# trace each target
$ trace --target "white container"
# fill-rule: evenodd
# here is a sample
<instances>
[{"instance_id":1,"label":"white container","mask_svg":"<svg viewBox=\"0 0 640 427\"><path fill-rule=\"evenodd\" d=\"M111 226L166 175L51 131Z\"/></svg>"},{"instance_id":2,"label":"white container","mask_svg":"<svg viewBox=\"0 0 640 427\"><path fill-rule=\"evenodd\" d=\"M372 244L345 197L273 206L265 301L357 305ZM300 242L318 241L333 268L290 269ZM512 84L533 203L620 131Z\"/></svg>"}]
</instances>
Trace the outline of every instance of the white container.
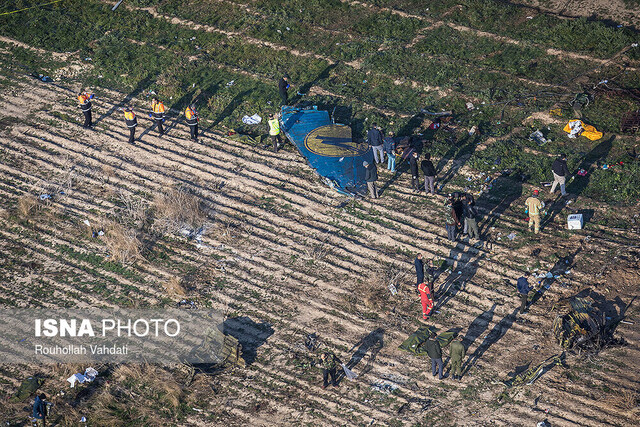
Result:
<instances>
[{"instance_id":1,"label":"white container","mask_svg":"<svg viewBox=\"0 0 640 427\"><path fill-rule=\"evenodd\" d=\"M578 230L583 228L583 215L581 214L573 214L568 216L567 221L568 225L568 229L576 229Z\"/></svg>"}]
</instances>

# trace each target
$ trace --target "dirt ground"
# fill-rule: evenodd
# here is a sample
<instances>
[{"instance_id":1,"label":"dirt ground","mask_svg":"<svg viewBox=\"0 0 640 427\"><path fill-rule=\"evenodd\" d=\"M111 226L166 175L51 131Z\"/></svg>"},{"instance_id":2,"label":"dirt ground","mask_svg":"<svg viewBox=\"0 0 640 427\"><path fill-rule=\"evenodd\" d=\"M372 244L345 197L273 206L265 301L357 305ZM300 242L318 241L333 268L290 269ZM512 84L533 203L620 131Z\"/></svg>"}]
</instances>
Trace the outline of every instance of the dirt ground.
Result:
<instances>
[{"instance_id":1,"label":"dirt ground","mask_svg":"<svg viewBox=\"0 0 640 427\"><path fill-rule=\"evenodd\" d=\"M159 139L153 129L134 145L128 145L120 114L112 109L127 95L115 93L94 102L95 130L83 130L75 121L80 119L70 91L18 74L0 102L2 208L0 238L4 272L0 295L4 304L16 306L117 304L94 291L89 284L108 280L108 292L139 304L157 304L169 295L166 284L176 279L185 285L186 296L247 322L242 340L252 360L246 369L201 376L180 396L187 403L197 395L199 408L170 423L178 425L532 425L546 418L553 425L635 425L638 415L639 350L637 320L638 234L599 224L598 219L612 216L630 217L599 206L584 231L566 233L562 218L546 227L540 239L525 238L524 224L504 204L521 205L528 190L511 199L497 196L480 200L481 230L489 242L479 249L463 241L451 245L440 223L440 200L411 193L406 175L386 190L378 201L352 202L322 185L294 149L275 154L262 147L243 144L207 130L199 143L190 142L184 123L169 124L169 135ZM121 194L148 200L168 187L187 187L212 206L212 228L199 247L186 241L160 242L148 247L132 268L137 277L115 269L101 269L79 254L109 255L103 240L91 238L81 221L98 224L124 212L118 200ZM584 290L596 292L610 307L625 308L627 321L615 330L625 343L590 357L567 354L566 367L556 366L531 385L506 390L503 381L518 367L536 364L562 351L550 333L556 301ZM422 323L418 298L414 290L413 255L418 252L450 264L435 281L439 300L431 324L442 330L459 327L467 348L466 373L461 381L433 379L428 360L399 350L398 345ZM302 342L309 333L317 333L323 347L329 347L359 375L355 381L341 380L339 388L322 390L320 371L307 365L309 355ZM525 317L516 314L520 302L512 285L525 268L547 270L566 260L567 275L547 289ZM28 366L17 370L7 366L0 370L3 393L11 394L25 377L42 369ZM75 401L56 396L60 410L91 416L97 398L89 396ZM54 189L64 189L64 195L21 212L19 200ZM53 391L64 389L64 368L46 368ZM24 404L6 404L0 417L16 421L24 410ZM159 246L171 251L170 261L158 261ZM395 297L385 288L390 279L400 287ZM505 229L517 231L515 242L507 242ZM135 392L122 402L144 402ZM575 206L598 205L580 197ZM142 116L138 136L150 124ZM389 394L375 390L375 384L394 391ZM382 171L382 183L391 177Z\"/></svg>"},{"instance_id":2,"label":"dirt ground","mask_svg":"<svg viewBox=\"0 0 640 427\"><path fill-rule=\"evenodd\" d=\"M595 16L600 19L609 20L620 24L639 28L640 20L640 4L632 5L633 1L617 0L520 0L513 3L535 7L545 12L550 12L555 13L561 16L574 17L590 17Z\"/></svg>"}]
</instances>

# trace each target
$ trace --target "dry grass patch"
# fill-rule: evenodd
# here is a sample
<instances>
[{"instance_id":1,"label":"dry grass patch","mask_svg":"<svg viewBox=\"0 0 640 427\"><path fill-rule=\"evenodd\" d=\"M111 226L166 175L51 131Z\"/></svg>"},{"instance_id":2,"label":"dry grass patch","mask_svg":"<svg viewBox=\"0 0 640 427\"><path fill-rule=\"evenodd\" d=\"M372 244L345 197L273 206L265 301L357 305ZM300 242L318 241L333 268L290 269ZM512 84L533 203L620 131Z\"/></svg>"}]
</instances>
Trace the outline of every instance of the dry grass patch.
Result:
<instances>
[{"instance_id":1,"label":"dry grass patch","mask_svg":"<svg viewBox=\"0 0 640 427\"><path fill-rule=\"evenodd\" d=\"M136 231L128 228L116 222L111 222L105 229L104 240L107 248L111 255L111 259L116 262L123 264L128 264L138 260L141 256L142 244L137 235Z\"/></svg>"},{"instance_id":2,"label":"dry grass patch","mask_svg":"<svg viewBox=\"0 0 640 427\"><path fill-rule=\"evenodd\" d=\"M31 213L36 207L38 204L37 199L33 196L29 194L24 194L18 199L17 208L17 212L20 218L24 219L29 217Z\"/></svg>"},{"instance_id":3,"label":"dry grass patch","mask_svg":"<svg viewBox=\"0 0 640 427\"><path fill-rule=\"evenodd\" d=\"M174 234L186 234L195 232L204 226L207 216L202 206L202 201L195 195L183 189L172 189L155 196L152 205L154 213L154 221L152 227L152 231L161 235Z\"/></svg>"},{"instance_id":4,"label":"dry grass patch","mask_svg":"<svg viewBox=\"0 0 640 427\"><path fill-rule=\"evenodd\" d=\"M183 281L177 277L173 276L167 281L164 286L167 293L171 296L178 296L182 297L186 296L186 291L182 283Z\"/></svg>"}]
</instances>

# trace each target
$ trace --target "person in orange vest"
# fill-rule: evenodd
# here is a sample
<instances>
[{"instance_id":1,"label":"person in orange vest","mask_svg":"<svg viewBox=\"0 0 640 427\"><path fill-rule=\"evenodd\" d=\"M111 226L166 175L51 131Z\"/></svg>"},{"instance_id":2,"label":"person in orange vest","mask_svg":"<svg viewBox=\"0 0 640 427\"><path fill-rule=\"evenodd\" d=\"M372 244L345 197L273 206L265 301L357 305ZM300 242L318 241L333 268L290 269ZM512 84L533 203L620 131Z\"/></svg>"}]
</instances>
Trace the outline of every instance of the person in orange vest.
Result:
<instances>
[{"instance_id":1,"label":"person in orange vest","mask_svg":"<svg viewBox=\"0 0 640 427\"><path fill-rule=\"evenodd\" d=\"M187 123L189 126L191 139L197 142L198 136L198 114L195 109L195 105L191 103L185 110L185 115Z\"/></svg>"},{"instance_id":2,"label":"person in orange vest","mask_svg":"<svg viewBox=\"0 0 640 427\"><path fill-rule=\"evenodd\" d=\"M428 319L432 309L433 309L434 303L431 291L427 283L423 282L418 286L418 290L420 294L421 301L423 309L423 318L424 320Z\"/></svg>"},{"instance_id":3,"label":"person in orange vest","mask_svg":"<svg viewBox=\"0 0 640 427\"><path fill-rule=\"evenodd\" d=\"M77 97L80 108L84 115L85 120L83 126L85 128L91 128L92 124L92 115L91 110L92 106L90 101L94 96L94 94L90 94L87 92L80 92Z\"/></svg>"},{"instance_id":4,"label":"person in orange vest","mask_svg":"<svg viewBox=\"0 0 640 427\"><path fill-rule=\"evenodd\" d=\"M163 124L165 117L165 108L162 102L160 102L156 96L152 100L152 113L150 113L150 117L154 120L157 125L158 130L160 135L164 134Z\"/></svg>"},{"instance_id":5,"label":"person in orange vest","mask_svg":"<svg viewBox=\"0 0 640 427\"><path fill-rule=\"evenodd\" d=\"M126 124L129 129L130 133L129 142L130 144L134 144L135 134L135 129L137 125L137 119L135 114L131 108L127 107L124 111L124 116Z\"/></svg>"}]
</instances>

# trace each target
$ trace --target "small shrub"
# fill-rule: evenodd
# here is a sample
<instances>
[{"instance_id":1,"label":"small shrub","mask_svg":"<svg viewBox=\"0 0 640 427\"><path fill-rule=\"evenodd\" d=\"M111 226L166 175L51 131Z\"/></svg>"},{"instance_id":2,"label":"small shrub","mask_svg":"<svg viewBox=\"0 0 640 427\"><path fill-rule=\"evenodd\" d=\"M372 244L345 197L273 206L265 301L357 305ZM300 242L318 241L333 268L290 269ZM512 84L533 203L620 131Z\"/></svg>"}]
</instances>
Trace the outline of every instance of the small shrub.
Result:
<instances>
[{"instance_id":1,"label":"small shrub","mask_svg":"<svg viewBox=\"0 0 640 427\"><path fill-rule=\"evenodd\" d=\"M115 262L123 264L128 264L133 262L140 258L141 254L142 244L138 238L135 231L115 222L111 222L105 231L104 239L107 248L111 255L111 259Z\"/></svg>"},{"instance_id":2,"label":"small shrub","mask_svg":"<svg viewBox=\"0 0 640 427\"><path fill-rule=\"evenodd\" d=\"M37 205L37 199L33 196L29 194L26 194L21 196L18 200L17 208L17 212L20 217L24 219L27 218L32 211Z\"/></svg>"},{"instance_id":3,"label":"small shrub","mask_svg":"<svg viewBox=\"0 0 640 427\"><path fill-rule=\"evenodd\" d=\"M183 189L173 189L166 192L158 194L153 200L154 220L152 227L152 231L161 235L174 234L179 234L185 232L191 233L200 229L205 223L206 215L201 205L201 200L195 195Z\"/></svg>"}]
</instances>

